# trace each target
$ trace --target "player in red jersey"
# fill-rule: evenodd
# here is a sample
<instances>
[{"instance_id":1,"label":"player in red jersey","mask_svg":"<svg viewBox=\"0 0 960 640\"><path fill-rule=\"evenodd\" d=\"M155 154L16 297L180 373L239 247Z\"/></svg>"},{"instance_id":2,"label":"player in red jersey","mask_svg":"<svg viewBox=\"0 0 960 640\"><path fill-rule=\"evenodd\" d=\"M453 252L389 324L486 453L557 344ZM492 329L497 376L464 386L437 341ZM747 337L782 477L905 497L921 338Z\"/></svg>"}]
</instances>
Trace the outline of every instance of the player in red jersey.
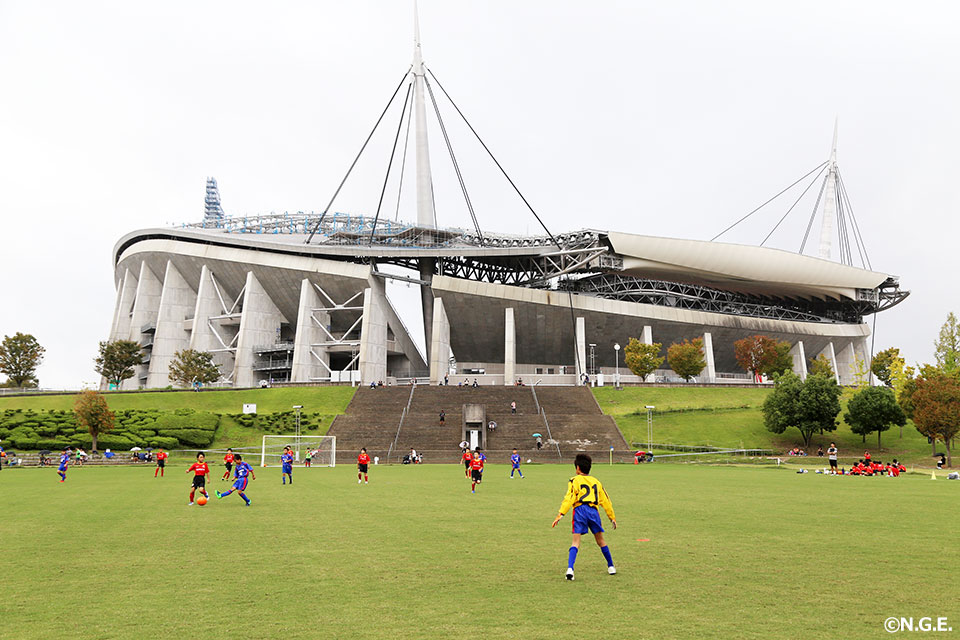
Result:
<instances>
[{"instance_id":1,"label":"player in red jersey","mask_svg":"<svg viewBox=\"0 0 960 640\"><path fill-rule=\"evenodd\" d=\"M168 456L168 454L161 448L156 455L156 461L157 465L155 471L155 477L156 479L158 472L162 478L164 474L165 461Z\"/></svg>"},{"instance_id":2,"label":"player in red jersey","mask_svg":"<svg viewBox=\"0 0 960 640\"><path fill-rule=\"evenodd\" d=\"M210 499L205 489L206 478L209 473L209 467L205 461L204 453L198 453L196 457L197 462L190 466L186 473L194 472L193 483L189 498L189 505L193 505L195 493L198 488L204 497Z\"/></svg>"},{"instance_id":3,"label":"player in red jersey","mask_svg":"<svg viewBox=\"0 0 960 640\"><path fill-rule=\"evenodd\" d=\"M370 462L370 458L365 448L362 448L357 460L358 468L358 484L361 484L361 474L363 477L363 482L368 483L368 467Z\"/></svg>"},{"instance_id":4,"label":"player in red jersey","mask_svg":"<svg viewBox=\"0 0 960 640\"><path fill-rule=\"evenodd\" d=\"M484 462L479 452L474 452L470 465L472 482L472 488L471 493L475 493L475 488L482 478L482 473L484 465Z\"/></svg>"},{"instance_id":5,"label":"player in red jersey","mask_svg":"<svg viewBox=\"0 0 960 640\"><path fill-rule=\"evenodd\" d=\"M462 460L464 464L465 470L465 477L469 479L471 474L470 471L471 463L473 459L473 455L469 449L465 448L462 454Z\"/></svg>"},{"instance_id":6,"label":"player in red jersey","mask_svg":"<svg viewBox=\"0 0 960 640\"><path fill-rule=\"evenodd\" d=\"M231 473L234 460L234 455L232 451L232 448L228 448L226 454L223 459L225 467L225 472L221 478L221 481L225 480L229 478Z\"/></svg>"}]
</instances>

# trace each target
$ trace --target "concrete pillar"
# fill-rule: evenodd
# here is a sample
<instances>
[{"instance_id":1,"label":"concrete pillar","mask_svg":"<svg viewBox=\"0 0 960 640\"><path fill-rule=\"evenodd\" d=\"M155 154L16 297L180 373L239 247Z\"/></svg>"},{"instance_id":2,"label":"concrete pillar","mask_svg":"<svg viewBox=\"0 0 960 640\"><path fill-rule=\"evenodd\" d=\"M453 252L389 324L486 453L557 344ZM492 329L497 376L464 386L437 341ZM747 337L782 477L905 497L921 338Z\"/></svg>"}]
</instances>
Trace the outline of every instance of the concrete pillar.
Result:
<instances>
[{"instance_id":1,"label":"concrete pillar","mask_svg":"<svg viewBox=\"0 0 960 640\"><path fill-rule=\"evenodd\" d=\"M853 341L846 344L836 355L838 380L840 384L854 384L856 376L856 359Z\"/></svg>"},{"instance_id":2,"label":"concrete pillar","mask_svg":"<svg viewBox=\"0 0 960 640\"><path fill-rule=\"evenodd\" d=\"M837 358L834 344L832 341L816 356L824 355L829 361L834 372L837 383L840 384L839 370L837 364Z\"/></svg>"},{"instance_id":3,"label":"concrete pillar","mask_svg":"<svg viewBox=\"0 0 960 640\"><path fill-rule=\"evenodd\" d=\"M372 277L368 279L369 287L364 291L363 318L361 329L361 339L359 354L359 365L361 382L365 384L386 379L387 347L387 324L385 284L383 279Z\"/></svg>"},{"instance_id":4,"label":"concrete pillar","mask_svg":"<svg viewBox=\"0 0 960 640\"><path fill-rule=\"evenodd\" d=\"M196 304L196 294L170 260L167 261L160 301L153 347L146 385L149 388L158 388L171 384L169 380L169 365L174 359L177 351L189 348L190 334L184 329L184 322L189 315L194 312Z\"/></svg>"},{"instance_id":5,"label":"concrete pillar","mask_svg":"<svg viewBox=\"0 0 960 640\"><path fill-rule=\"evenodd\" d=\"M516 382L516 333L514 313L514 308L505 308L505 335L504 378L504 386L513 386Z\"/></svg>"},{"instance_id":6,"label":"concrete pillar","mask_svg":"<svg viewBox=\"0 0 960 640\"><path fill-rule=\"evenodd\" d=\"M125 269L118 291L117 300L114 317L109 338L110 342L120 339L127 339L130 333L131 314L137 290L137 279L129 269Z\"/></svg>"},{"instance_id":7,"label":"concrete pillar","mask_svg":"<svg viewBox=\"0 0 960 640\"><path fill-rule=\"evenodd\" d=\"M420 258L419 263L419 271L420 279L427 283L420 288L423 321L424 327L424 342L427 362L432 362L431 350L432 346L432 334L434 307L434 294L431 285L432 279L436 264L436 258Z\"/></svg>"},{"instance_id":8,"label":"concrete pillar","mask_svg":"<svg viewBox=\"0 0 960 640\"><path fill-rule=\"evenodd\" d=\"M433 302L433 323L431 335L433 341L429 352L430 372L431 383L437 385L441 384L449 369L450 339L450 324L441 298L435 298Z\"/></svg>"},{"instance_id":9,"label":"concrete pillar","mask_svg":"<svg viewBox=\"0 0 960 640\"><path fill-rule=\"evenodd\" d=\"M799 341L789 350L793 360L793 372L797 374L802 380L805 380L807 376L807 365L804 345L803 341Z\"/></svg>"},{"instance_id":10,"label":"concrete pillar","mask_svg":"<svg viewBox=\"0 0 960 640\"><path fill-rule=\"evenodd\" d=\"M327 328L330 324L330 316L328 312L318 310L323 304L315 286L305 277L301 282L291 377L292 382L309 382L316 379L329 377L329 354L327 348L318 344L330 340L321 325Z\"/></svg>"},{"instance_id":11,"label":"concrete pillar","mask_svg":"<svg viewBox=\"0 0 960 640\"><path fill-rule=\"evenodd\" d=\"M253 387L259 382L253 368L255 358L254 347L276 343L280 325L286 320L253 273L248 271L243 297L242 311L238 336L233 379L235 387Z\"/></svg>"},{"instance_id":12,"label":"concrete pillar","mask_svg":"<svg viewBox=\"0 0 960 640\"><path fill-rule=\"evenodd\" d=\"M868 374L868 384L872 387L875 383L875 378L871 370L872 360L870 350L870 341L868 337L864 337L853 342L856 355L865 363Z\"/></svg>"},{"instance_id":13,"label":"concrete pillar","mask_svg":"<svg viewBox=\"0 0 960 640\"><path fill-rule=\"evenodd\" d=\"M207 266L203 264L197 291L196 304L194 309L189 348L194 350L213 353L213 362L219 366L223 376L231 375L234 369L234 357L232 353L224 351L232 338L234 332L225 333L222 329L217 334L211 326L210 318L223 315L229 312L235 301L218 284L214 275Z\"/></svg>"},{"instance_id":14,"label":"concrete pillar","mask_svg":"<svg viewBox=\"0 0 960 640\"><path fill-rule=\"evenodd\" d=\"M703 375L705 382L711 383L716 382L716 374L714 354L712 339L712 334L709 332L705 332L703 336L704 350L706 365Z\"/></svg>"},{"instance_id":15,"label":"concrete pillar","mask_svg":"<svg viewBox=\"0 0 960 640\"><path fill-rule=\"evenodd\" d=\"M582 375L587 371L588 364L586 358L585 318L577 316L575 326L575 364L577 381L577 385L583 385Z\"/></svg>"},{"instance_id":16,"label":"concrete pillar","mask_svg":"<svg viewBox=\"0 0 960 640\"><path fill-rule=\"evenodd\" d=\"M137 285L130 321L129 333L126 338L137 343L144 343L142 329L146 325L156 322L162 289L162 284L144 260L141 264ZM136 389L140 387L140 376L146 374L148 365L138 367L133 377L126 380L121 384L121 389ZM151 353L148 349L146 353Z\"/></svg>"},{"instance_id":17,"label":"concrete pillar","mask_svg":"<svg viewBox=\"0 0 960 640\"><path fill-rule=\"evenodd\" d=\"M643 327L641 342L648 345L653 344L652 331L652 327L648 325Z\"/></svg>"}]
</instances>

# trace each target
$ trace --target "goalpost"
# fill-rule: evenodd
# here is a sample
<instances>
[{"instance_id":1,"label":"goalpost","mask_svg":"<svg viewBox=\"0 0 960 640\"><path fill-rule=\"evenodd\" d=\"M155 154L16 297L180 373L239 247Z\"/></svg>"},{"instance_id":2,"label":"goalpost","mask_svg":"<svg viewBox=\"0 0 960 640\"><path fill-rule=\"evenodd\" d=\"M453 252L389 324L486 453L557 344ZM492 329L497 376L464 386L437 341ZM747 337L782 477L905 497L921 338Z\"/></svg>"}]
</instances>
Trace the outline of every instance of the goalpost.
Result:
<instances>
[{"instance_id":1,"label":"goalpost","mask_svg":"<svg viewBox=\"0 0 960 640\"><path fill-rule=\"evenodd\" d=\"M301 463L309 456L311 460L311 466L323 466L334 467L336 458L336 436L263 435L262 440L260 467L280 466L280 458L285 447L289 446L293 452L295 464Z\"/></svg>"}]
</instances>

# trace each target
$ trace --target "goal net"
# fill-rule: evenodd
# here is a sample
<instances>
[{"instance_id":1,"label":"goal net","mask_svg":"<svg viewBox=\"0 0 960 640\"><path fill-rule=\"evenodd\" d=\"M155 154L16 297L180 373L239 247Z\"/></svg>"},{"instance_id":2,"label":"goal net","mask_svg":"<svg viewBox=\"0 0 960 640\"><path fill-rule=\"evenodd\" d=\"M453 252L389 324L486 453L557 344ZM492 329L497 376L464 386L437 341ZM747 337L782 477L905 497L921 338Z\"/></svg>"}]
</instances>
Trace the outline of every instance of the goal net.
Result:
<instances>
[{"instance_id":1,"label":"goal net","mask_svg":"<svg viewBox=\"0 0 960 640\"><path fill-rule=\"evenodd\" d=\"M280 459L285 447L289 446L294 456L294 464L304 467L309 459L309 466L323 466L334 467L336 456L336 436L263 435L262 440L260 467L265 467L269 466L274 467L281 465Z\"/></svg>"}]
</instances>

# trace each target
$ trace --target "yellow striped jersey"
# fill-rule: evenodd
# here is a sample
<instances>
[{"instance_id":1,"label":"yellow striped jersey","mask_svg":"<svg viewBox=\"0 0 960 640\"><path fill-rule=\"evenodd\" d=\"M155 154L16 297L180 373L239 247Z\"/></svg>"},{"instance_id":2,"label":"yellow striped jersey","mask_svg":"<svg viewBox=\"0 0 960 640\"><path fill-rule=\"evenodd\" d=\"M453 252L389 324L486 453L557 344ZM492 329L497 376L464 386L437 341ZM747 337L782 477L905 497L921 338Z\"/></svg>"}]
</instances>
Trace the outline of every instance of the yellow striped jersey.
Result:
<instances>
[{"instance_id":1,"label":"yellow striped jersey","mask_svg":"<svg viewBox=\"0 0 960 640\"><path fill-rule=\"evenodd\" d=\"M564 515L572 507L587 505L595 507L602 507L610 520L615 520L615 514L610 500L600 481L590 475L577 475L570 479L567 492L559 510L560 515Z\"/></svg>"}]
</instances>

